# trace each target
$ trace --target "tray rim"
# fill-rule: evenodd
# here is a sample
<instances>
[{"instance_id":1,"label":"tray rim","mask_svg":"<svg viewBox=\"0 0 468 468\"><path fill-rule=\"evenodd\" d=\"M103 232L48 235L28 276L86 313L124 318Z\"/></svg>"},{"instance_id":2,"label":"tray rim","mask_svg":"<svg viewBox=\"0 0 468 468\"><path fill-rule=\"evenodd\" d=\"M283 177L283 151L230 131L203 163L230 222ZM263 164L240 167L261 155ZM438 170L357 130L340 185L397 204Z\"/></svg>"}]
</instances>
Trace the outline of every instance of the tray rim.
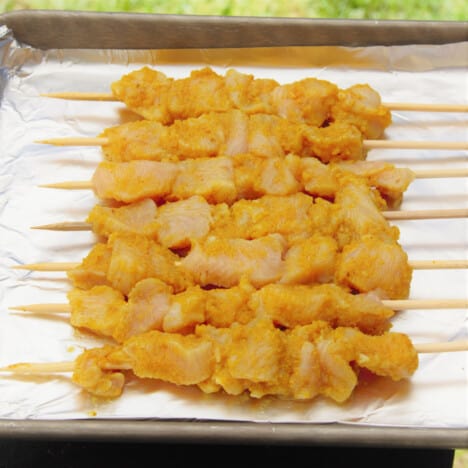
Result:
<instances>
[{"instance_id":1,"label":"tray rim","mask_svg":"<svg viewBox=\"0 0 468 468\"><path fill-rule=\"evenodd\" d=\"M150 442L208 444L244 444L253 445L268 444L306 446L349 446L365 448L378 447L399 448L464 449L468 448L468 428L431 428L374 426L334 423L326 424L253 422L233 421L154 419L147 420L135 419L87 419L65 420L12 420L0 419L0 438L7 439L62 440L101 441Z\"/></svg>"},{"instance_id":2,"label":"tray rim","mask_svg":"<svg viewBox=\"0 0 468 468\"><path fill-rule=\"evenodd\" d=\"M344 19L290 18L152 14L113 12L91 12L48 10L17 10L0 15L0 24L6 24L13 32L19 41L40 49L55 48L119 48L123 49L174 48L209 48L332 45L365 46L371 45L440 44L468 41L468 21L371 20ZM88 41L93 36L93 42Z\"/></svg>"},{"instance_id":3,"label":"tray rim","mask_svg":"<svg viewBox=\"0 0 468 468\"><path fill-rule=\"evenodd\" d=\"M63 420L0 419L0 438L13 438L105 441L110 440L210 443L238 443L251 444L272 443L290 445L318 445L414 448L438 448L445 449L468 448L468 428L452 428L436 427L432 428L373 426L333 423L329 424L249 422L233 421L142 419L85 419ZM345 45L361 46L373 44L390 45L405 44L408 39L417 36L423 44L438 44L468 41L468 22L438 21L363 20L247 17L235 17L78 12L50 10L24 10L0 14L0 23L8 26L14 34L21 29L21 42L40 48L63 48L63 43L57 35L54 43L49 36L43 43L37 33L51 31L43 25L66 24L67 35L76 40L75 46L82 48L82 36L88 22L94 23L95 31L106 26L106 34L118 23L121 34L121 25L130 22L132 27L138 27L156 25L176 35L191 29L194 34L200 34L201 41L208 41L203 47L234 47L231 36L222 41L218 38L211 42L199 31L208 26L232 32L255 29L258 38L255 44L262 47L302 45L338 45L334 34L351 34L353 40ZM118 48L123 43L104 34L98 38L106 48ZM151 43L151 47L180 48L182 44L176 41L172 44L163 41ZM305 30L314 31L314 35L300 40L299 33ZM192 43L185 43L186 48L201 47ZM379 39L375 30L386 31ZM263 37L270 32L276 33L267 40ZM126 28L123 35L128 34L131 28ZM396 32L402 33L397 37L391 36ZM243 42L239 47L248 47Z\"/></svg>"}]
</instances>

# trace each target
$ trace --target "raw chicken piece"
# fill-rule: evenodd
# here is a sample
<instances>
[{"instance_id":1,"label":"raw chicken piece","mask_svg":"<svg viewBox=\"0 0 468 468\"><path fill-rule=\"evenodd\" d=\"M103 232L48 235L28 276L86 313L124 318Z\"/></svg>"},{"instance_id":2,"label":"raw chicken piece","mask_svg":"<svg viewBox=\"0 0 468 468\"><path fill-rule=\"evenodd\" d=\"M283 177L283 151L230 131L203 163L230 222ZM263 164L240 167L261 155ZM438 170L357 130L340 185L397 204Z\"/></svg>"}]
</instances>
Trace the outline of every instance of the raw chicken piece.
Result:
<instances>
[{"instance_id":1,"label":"raw chicken piece","mask_svg":"<svg viewBox=\"0 0 468 468\"><path fill-rule=\"evenodd\" d=\"M97 243L83 260L81 264L67 272L67 276L75 287L83 289L88 289L94 286L101 285L110 285L108 278L108 271L113 249L104 243Z\"/></svg>"},{"instance_id":2,"label":"raw chicken piece","mask_svg":"<svg viewBox=\"0 0 468 468\"><path fill-rule=\"evenodd\" d=\"M139 234L151 237L157 236L157 229L156 218L160 216L160 213L155 202L151 199L147 198L130 204L117 207L111 207L99 205L94 206L87 217L86 222L93 224L93 231L101 236L108 237L113 233L120 232Z\"/></svg>"},{"instance_id":3,"label":"raw chicken piece","mask_svg":"<svg viewBox=\"0 0 468 468\"><path fill-rule=\"evenodd\" d=\"M301 158L290 154L285 157L271 158L256 157L251 154L240 154L232 157L234 166L234 179L238 194L238 199L254 199L266 194L278 196L285 196L294 194L303 191L303 185L301 179Z\"/></svg>"},{"instance_id":4,"label":"raw chicken piece","mask_svg":"<svg viewBox=\"0 0 468 468\"><path fill-rule=\"evenodd\" d=\"M181 265L180 258L169 250L145 237L128 234L114 234L109 239L108 244L112 251L107 277L110 284L117 289L127 295L136 283L143 279L150 278L157 278L169 285L177 292L182 291L193 284L190 272Z\"/></svg>"},{"instance_id":5,"label":"raw chicken piece","mask_svg":"<svg viewBox=\"0 0 468 468\"><path fill-rule=\"evenodd\" d=\"M179 173L175 179L170 196L167 198L170 200L178 200L190 198L194 195L202 196L209 202L214 204L224 202L230 204L234 202L238 197L237 190L234 180L234 174L233 163L231 159L226 157L219 157L217 158L190 160L182 161L178 166Z\"/></svg>"},{"instance_id":6,"label":"raw chicken piece","mask_svg":"<svg viewBox=\"0 0 468 468\"><path fill-rule=\"evenodd\" d=\"M94 333L106 336L113 336L114 332L120 321L124 318L125 312L124 307L126 303L124 295L119 291L108 286L100 285L87 290L79 289L72 289L67 295L71 309L71 315L70 322L72 326L80 328L85 328L94 332Z\"/></svg>"},{"instance_id":7,"label":"raw chicken piece","mask_svg":"<svg viewBox=\"0 0 468 468\"><path fill-rule=\"evenodd\" d=\"M341 221L337 228L335 237L340 247L355 241L359 241L364 235L372 235L379 238L395 242L399 237L399 229L395 226L391 226L384 217L379 208L379 201L383 207L385 204L380 198L378 193L372 192L370 188L360 179L355 176L348 174L342 174L339 176L340 188L335 195L335 204L339 206Z\"/></svg>"},{"instance_id":8,"label":"raw chicken piece","mask_svg":"<svg viewBox=\"0 0 468 468\"><path fill-rule=\"evenodd\" d=\"M400 168L396 169L393 165L382 161L362 161L348 162L345 161L334 164L339 170L348 171L365 178L369 186L377 189L382 197L386 200L388 206L394 208L398 207L401 203L403 194L407 189L410 184L415 178L414 172L407 168Z\"/></svg>"},{"instance_id":9,"label":"raw chicken piece","mask_svg":"<svg viewBox=\"0 0 468 468\"><path fill-rule=\"evenodd\" d=\"M113 199L124 202L133 202L147 198L163 198L171 194L175 182L179 172L179 168L176 164L163 162L147 161L140 161L132 163L122 163L118 164L104 161L99 164L93 175L92 183L98 197L104 199Z\"/></svg>"},{"instance_id":10,"label":"raw chicken piece","mask_svg":"<svg viewBox=\"0 0 468 468\"><path fill-rule=\"evenodd\" d=\"M376 139L381 137L384 131L391 123L391 114L389 110L381 104L381 100L379 94L368 85L363 84L359 84L338 92L338 102L331 108L331 121L346 122L355 125L367 139Z\"/></svg>"},{"instance_id":11,"label":"raw chicken piece","mask_svg":"<svg viewBox=\"0 0 468 468\"><path fill-rule=\"evenodd\" d=\"M335 280L339 283L361 292L376 292L380 298L399 299L404 299L408 297L411 282L412 270L409 265L407 255L398 243L368 235L361 239L344 247L337 265Z\"/></svg>"},{"instance_id":12,"label":"raw chicken piece","mask_svg":"<svg viewBox=\"0 0 468 468\"><path fill-rule=\"evenodd\" d=\"M187 199L171 203L167 203L159 207L157 216L154 222L156 234L154 237L162 245L169 248L180 248L189 247L193 239L202 239L206 237L212 228L213 223L212 208L202 196L193 196Z\"/></svg>"},{"instance_id":13,"label":"raw chicken piece","mask_svg":"<svg viewBox=\"0 0 468 468\"><path fill-rule=\"evenodd\" d=\"M173 288L156 278L147 278L139 282L133 287L128 296L128 302L122 305L122 310L120 319L111 334L116 341L122 342L131 337L153 329L163 329L163 323L171 304L171 299L173 292Z\"/></svg>"},{"instance_id":14,"label":"raw chicken piece","mask_svg":"<svg viewBox=\"0 0 468 468\"><path fill-rule=\"evenodd\" d=\"M309 125L320 127L328 120L330 113L330 109L337 99L338 88L333 84L324 80L320 80L313 78L307 78L296 82L279 86L274 89L271 95L271 100L274 106L277 115L293 122L303 122Z\"/></svg>"},{"instance_id":15,"label":"raw chicken piece","mask_svg":"<svg viewBox=\"0 0 468 468\"><path fill-rule=\"evenodd\" d=\"M316 234L301 240L290 247L284 257L284 272L281 278L280 282L286 284L304 284L325 283L329 282L333 279L335 271L338 251L338 246L335 240L330 237Z\"/></svg>"},{"instance_id":16,"label":"raw chicken piece","mask_svg":"<svg viewBox=\"0 0 468 468\"><path fill-rule=\"evenodd\" d=\"M282 261L282 257L286 249L283 237L278 234L272 234L254 240L236 239L228 239L213 237L208 237L203 244L196 242L186 257L181 260L181 264L193 277L197 284L204 286L214 285L222 287L232 287L239 284L243 278L257 288L281 278L284 266Z\"/></svg>"}]
</instances>

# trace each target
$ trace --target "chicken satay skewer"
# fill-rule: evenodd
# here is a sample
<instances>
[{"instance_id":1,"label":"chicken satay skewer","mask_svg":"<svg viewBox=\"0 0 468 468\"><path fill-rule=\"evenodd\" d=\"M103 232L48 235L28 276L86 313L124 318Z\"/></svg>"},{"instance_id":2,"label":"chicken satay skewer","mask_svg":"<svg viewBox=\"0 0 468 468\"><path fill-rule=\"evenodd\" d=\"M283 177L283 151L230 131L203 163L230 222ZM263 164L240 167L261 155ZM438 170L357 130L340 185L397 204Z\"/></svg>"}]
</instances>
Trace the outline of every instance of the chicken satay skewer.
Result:
<instances>
[{"instance_id":1,"label":"chicken satay skewer","mask_svg":"<svg viewBox=\"0 0 468 468\"><path fill-rule=\"evenodd\" d=\"M276 283L295 285L333 282L361 293L379 291L381 296L391 299L406 299L409 293L412 271L412 267L427 269L464 268L468 266L468 260L452 261L408 262L407 256L398 244L366 236L345 246L339 254L335 241L325 236L317 236L306 240L286 251L277 234L253 240L210 238L207 243L196 244L183 259L159 246L153 241L133 235L112 234L109 244L96 244L83 262L71 265L48 263L17 266L21 269L45 271L65 271L76 288L88 289L99 284L108 285L127 295L138 282L146 278L158 278L173 287L175 292L183 291L193 285L222 287L227 288L238 285L243 278L257 288Z\"/></svg>"},{"instance_id":2,"label":"chicken satay skewer","mask_svg":"<svg viewBox=\"0 0 468 468\"><path fill-rule=\"evenodd\" d=\"M97 286L89 290L73 289L68 294L69 304L54 304L46 314L68 313L72 326L89 330L100 335L110 336L119 343L131 336L154 329L167 332L188 334L198 325L207 324L218 328L227 327L235 323L245 324L259 317L269 318L277 326L284 328L306 325L317 320L323 320L333 326L350 326L372 335L382 333L390 328L389 320L395 313L372 296L364 294L353 294L333 284L301 285L272 284L257 290L246 284L230 288L204 290L196 286L174 295L171 288L156 279L146 279L138 283L129 294L127 299L119 292L109 286ZM38 304L30 306L19 306L12 310L38 314L47 309L47 305Z\"/></svg>"},{"instance_id":3,"label":"chicken satay skewer","mask_svg":"<svg viewBox=\"0 0 468 468\"><path fill-rule=\"evenodd\" d=\"M451 169L432 169L418 170L410 169L411 175L416 179L426 179L449 178L461 178L468 177L468 168L453 168ZM93 182L91 181L68 181L56 183L44 184L40 187L49 188L58 188L74 190L83 189L93 189Z\"/></svg>"},{"instance_id":4,"label":"chicken satay skewer","mask_svg":"<svg viewBox=\"0 0 468 468\"><path fill-rule=\"evenodd\" d=\"M242 198L253 199L266 195L285 196L302 192L317 197L330 199L336 197L346 184L360 182L368 187L375 187L379 195L391 206L397 204L401 199L403 193L415 177L415 173L409 169L399 168L383 163L362 162L327 166L312 158L303 159L290 154L285 158L261 158L249 155L239 155L234 157L205 158L172 163L166 162L137 160L128 162L99 162L90 181L66 182L41 185L48 188L88 190L93 189L98 197L104 199L113 199L127 203L147 198L152 198L172 201L185 199L195 195L203 196L211 203L232 203Z\"/></svg>"},{"instance_id":5,"label":"chicken satay skewer","mask_svg":"<svg viewBox=\"0 0 468 468\"><path fill-rule=\"evenodd\" d=\"M356 370L351 364L396 381L409 378L418 368L418 352L431 353L468 351L468 342L458 342L415 345L405 334L390 332L377 336L370 336L351 328L341 327L333 329L326 323L318 321L313 324L284 331L275 328L271 322L266 320L255 320L245 325L236 324L227 329L215 329L209 326L198 327L193 335L169 334L157 331L153 331L134 336L119 346L106 346L85 351L72 362L36 364L30 363L20 363L0 368L1 373L24 374L55 372L73 372L72 380L92 394L109 397L121 396L125 382L125 375L118 371L131 370L137 377L158 379L179 385L197 385L203 392L212 393L222 390L229 394L236 395L246 392L256 399L269 394L301 400L313 398L318 395L324 395L338 402L344 402L350 397L358 382ZM253 352L256 357L255 362L250 358Z\"/></svg>"},{"instance_id":6,"label":"chicken satay skewer","mask_svg":"<svg viewBox=\"0 0 468 468\"><path fill-rule=\"evenodd\" d=\"M391 111L405 111L428 112L438 112L459 113L468 112L468 104L438 103L432 103L390 102L384 101L381 105ZM111 93L101 92L69 92L60 92L42 93L40 96L67 100L98 101L118 102L121 100Z\"/></svg>"}]
</instances>

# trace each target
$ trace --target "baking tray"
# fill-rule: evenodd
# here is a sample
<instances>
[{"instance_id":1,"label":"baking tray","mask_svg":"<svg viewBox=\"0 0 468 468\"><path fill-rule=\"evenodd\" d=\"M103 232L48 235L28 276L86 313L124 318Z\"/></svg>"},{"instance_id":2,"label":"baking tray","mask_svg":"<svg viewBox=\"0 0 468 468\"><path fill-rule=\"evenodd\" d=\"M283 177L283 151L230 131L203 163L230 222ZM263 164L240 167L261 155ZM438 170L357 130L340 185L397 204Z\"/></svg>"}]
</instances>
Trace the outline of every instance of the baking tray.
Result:
<instances>
[{"instance_id":1,"label":"baking tray","mask_svg":"<svg viewBox=\"0 0 468 468\"><path fill-rule=\"evenodd\" d=\"M0 15L0 23L8 26L19 41L37 48L166 49L332 45L354 46L420 44L442 44L468 41L468 22L373 21L191 16L43 11L18 11ZM13 438L150 441L167 442L269 444L402 447L460 448L468 447L468 429L375 427L340 424L268 423L180 420L97 420L0 420L0 437Z\"/></svg>"}]
</instances>

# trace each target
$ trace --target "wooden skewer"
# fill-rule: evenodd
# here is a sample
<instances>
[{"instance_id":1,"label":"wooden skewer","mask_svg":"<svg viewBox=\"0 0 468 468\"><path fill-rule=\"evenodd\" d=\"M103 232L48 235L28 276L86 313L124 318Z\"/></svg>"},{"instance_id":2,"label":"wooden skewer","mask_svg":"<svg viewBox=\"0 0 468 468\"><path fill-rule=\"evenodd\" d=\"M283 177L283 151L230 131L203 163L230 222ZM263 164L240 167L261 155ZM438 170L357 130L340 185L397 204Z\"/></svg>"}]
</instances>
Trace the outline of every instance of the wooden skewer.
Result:
<instances>
[{"instance_id":1,"label":"wooden skewer","mask_svg":"<svg viewBox=\"0 0 468 468\"><path fill-rule=\"evenodd\" d=\"M23 375L37 375L53 373L66 373L74 371L75 365L75 361L60 361L62 362L42 363L17 363L0 368L0 373L7 373ZM447 342L417 343L413 345L417 353L434 353L459 352L468 351L468 340L459 340L461 341ZM130 365L120 365L115 364L105 368L111 370L130 370Z\"/></svg>"},{"instance_id":2,"label":"wooden skewer","mask_svg":"<svg viewBox=\"0 0 468 468\"><path fill-rule=\"evenodd\" d=\"M62 222L58 223L36 226L31 227L31 229L45 230L62 231L92 231L92 224L84 222Z\"/></svg>"},{"instance_id":3,"label":"wooden skewer","mask_svg":"<svg viewBox=\"0 0 468 468\"><path fill-rule=\"evenodd\" d=\"M444 169L438 168L440 169L422 169L412 170L413 175L417 179L447 178L457 178L468 177L468 168L452 168Z\"/></svg>"},{"instance_id":4,"label":"wooden skewer","mask_svg":"<svg viewBox=\"0 0 468 468\"><path fill-rule=\"evenodd\" d=\"M47 97L61 99L72 100L95 101L111 101L115 102L119 101L112 93L96 92L53 92L49 93L42 93L40 97Z\"/></svg>"},{"instance_id":5,"label":"wooden skewer","mask_svg":"<svg viewBox=\"0 0 468 468\"><path fill-rule=\"evenodd\" d=\"M463 269L468 268L468 259L460 259L456 260L414 260L409 262L410 267L415 270L422 270L445 269Z\"/></svg>"},{"instance_id":6,"label":"wooden skewer","mask_svg":"<svg viewBox=\"0 0 468 468\"><path fill-rule=\"evenodd\" d=\"M468 340L462 340L458 341L451 342L429 343L420 343L413 345L417 353L430 353L449 352L468 351Z\"/></svg>"},{"instance_id":7,"label":"wooden skewer","mask_svg":"<svg viewBox=\"0 0 468 468\"><path fill-rule=\"evenodd\" d=\"M109 143L108 138L100 137L65 137L63 138L55 138L37 141L36 143L44 144L48 144L58 146L105 146Z\"/></svg>"},{"instance_id":8,"label":"wooden skewer","mask_svg":"<svg viewBox=\"0 0 468 468\"><path fill-rule=\"evenodd\" d=\"M468 150L468 142L436 141L403 141L381 140L363 140L363 147L368 150L373 149L429 149L452 150ZM36 143L53 145L56 146L105 146L109 144L109 139L104 137L62 137L36 141Z\"/></svg>"},{"instance_id":9,"label":"wooden skewer","mask_svg":"<svg viewBox=\"0 0 468 468\"><path fill-rule=\"evenodd\" d=\"M62 272L71 270L79 266L81 264L77 262L57 262L53 263L37 263L13 266L13 269L20 269L33 271L56 272Z\"/></svg>"},{"instance_id":10,"label":"wooden skewer","mask_svg":"<svg viewBox=\"0 0 468 468\"><path fill-rule=\"evenodd\" d=\"M0 372L7 372L15 374L35 374L62 373L73 372L76 364L72 361L60 361L62 362L42 363L19 363L0 368Z\"/></svg>"},{"instance_id":11,"label":"wooden skewer","mask_svg":"<svg viewBox=\"0 0 468 468\"><path fill-rule=\"evenodd\" d=\"M32 304L9 307L10 310L24 312L39 314L67 314L71 313L71 308L70 304L66 303L44 303L42 304Z\"/></svg>"},{"instance_id":12,"label":"wooden skewer","mask_svg":"<svg viewBox=\"0 0 468 468\"><path fill-rule=\"evenodd\" d=\"M390 110L421 111L444 112L468 112L468 105L464 104L440 104L418 103L385 102L381 104ZM119 101L112 93L98 92L54 92L50 93L44 93L40 95L44 97L72 100L97 101Z\"/></svg>"},{"instance_id":13,"label":"wooden skewer","mask_svg":"<svg viewBox=\"0 0 468 468\"><path fill-rule=\"evenodd\" d=\"M390 308L395 311L426 309L438 310L443 309L461 309L468 308L468 299L409 299L405 300L382 300L381 303L385 306ZM53 315L58 314L67 314L71 313L71 306L67 303L45 303L43 304L32 304L9 307L10 310L29 313Z\"/></svg>"},{"instance_id":14,"label":"wooden skewer","mask_svg":"<svg viewBox=\"0 0 468 468\"><path fill-rule=\"evenodd\" d=\"M468 104L440 104L418 103L412 103L390 102L381 103L390 110L411 111L436 112L468 112Z\"/></svg>"},{"instance_id":15,"label":"wooden skewer","mask_svg":"<svg viewBox=\"0 0 468 468\"><path fill-rule=\"evenodd\" d=\"M363 147L368 150L373 149L416 149L443 150L464 150L468 149L468 142L435 141L404 141L382 140L363 140Z\"/></svg>"},{"instance_id":16,"label":"wooden skewer","mask_svg":"<svg viewBox=\"0 0 468 468\"><path fill-rule=\"evenodd\" d=\"M382 300L381 303L395 311L405 310L432 309L461 309L468 308L468 299L407 299L405 300Z\"/></svg>"},{"instance_id":17,"label":"wooden skewer","mask_svg":"<svg viewBox=\"0 0 468 468\"><path fill-rule=\"evenodd\" d=\"M387 220L411 220L434 219L447 219L464 218L468 217L468 209L460 208L462 209L449 209L419 210L405 210L387 211L383 211L382 214Z\"/></svg>"},{"instance_id":18,"label":"wooden skewer","mask_svg":"<svg viewBox=\"0 0 468 468\"><path fill-rule=\"evenodd\" d=\"M458 260L417 260L408 262L410 267L417 270L448 269L464 269L468 268L468 259L460 259ZM11 267L15 269L34 271L55 272L61 272L68 271L79 266L81 264L77 262L68 262L63 263L57 262L46 262L44 263L37 263L18 265Z\"/></svg>"}]
</instances>

